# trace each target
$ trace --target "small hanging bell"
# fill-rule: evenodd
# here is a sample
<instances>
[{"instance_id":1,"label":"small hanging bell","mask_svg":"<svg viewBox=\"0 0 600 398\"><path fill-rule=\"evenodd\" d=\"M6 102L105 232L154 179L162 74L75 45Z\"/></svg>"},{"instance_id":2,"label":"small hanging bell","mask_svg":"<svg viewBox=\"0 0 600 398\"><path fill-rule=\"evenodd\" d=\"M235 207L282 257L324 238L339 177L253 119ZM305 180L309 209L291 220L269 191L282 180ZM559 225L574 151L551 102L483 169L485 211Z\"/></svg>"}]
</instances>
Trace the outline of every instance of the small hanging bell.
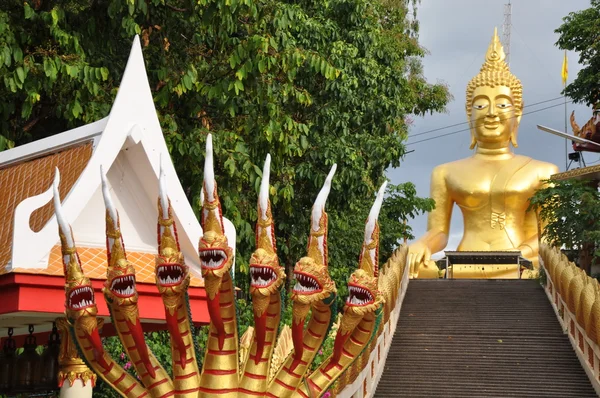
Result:
<instances>
[{"instance_id":1,"label":"small hanging bell","mask_svg":"<svg viewBox=\"0 0 600 398\"><path fill-rule=\"evenodd\" d=\"M29 329L30 334L25 338L25 342L23 347L23 351L17 358L17 364L16 387L19 392L25 392L33 390L39 384L40 357L36 350L37 346L36 338L33 334L34 328L30 324Z\"/></svg>"},{"instance_id":2,"label":"small hanging bell","mask_svg":"<svg viewBox=\"0 0 600 398\"><path fill-rule=\"evenodd\" d=\"M13 332L13 328L8 328L8 337L4 342L2 349L0 352L0 393L9 393L13 385L13 380L15 376L16 362L16 341L12 338Z\"/></svg>"}]
</instances>

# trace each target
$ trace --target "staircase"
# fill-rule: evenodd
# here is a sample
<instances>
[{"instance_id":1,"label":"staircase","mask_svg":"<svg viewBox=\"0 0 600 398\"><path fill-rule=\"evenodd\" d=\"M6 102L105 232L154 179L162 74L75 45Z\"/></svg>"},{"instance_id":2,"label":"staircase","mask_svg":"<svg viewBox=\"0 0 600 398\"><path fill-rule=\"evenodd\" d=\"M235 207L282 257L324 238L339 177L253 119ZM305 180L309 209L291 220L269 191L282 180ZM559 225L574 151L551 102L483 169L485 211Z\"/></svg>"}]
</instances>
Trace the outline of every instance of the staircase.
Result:
<instances>
[{"instance_id":1,"label":"staircase","mask_svg":"<svg viewBox=\"0 0 600 398\"><path fill-rule=\"evenodd\" d=\"M375 397L592 397L597 396L560 325L543 289L537 281L497 280L411 280L402 307L399 321L382 376L375 393Z\"/></svg>"}]
</instances>

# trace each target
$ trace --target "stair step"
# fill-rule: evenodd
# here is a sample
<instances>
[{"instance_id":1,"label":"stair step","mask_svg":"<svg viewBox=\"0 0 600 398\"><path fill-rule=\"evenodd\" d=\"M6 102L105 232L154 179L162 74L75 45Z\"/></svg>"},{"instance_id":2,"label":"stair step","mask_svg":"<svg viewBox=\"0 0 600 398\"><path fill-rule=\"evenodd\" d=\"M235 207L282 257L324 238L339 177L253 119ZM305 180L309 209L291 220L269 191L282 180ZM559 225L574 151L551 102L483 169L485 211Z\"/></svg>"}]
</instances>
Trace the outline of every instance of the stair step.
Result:
<instances>
[{"instance_id":1,"label":"stair step","mask_svg":"<svg viewBox=\"0 0 600 398\"><path fill-rule=\"evenodd\" d=\"M494 280L411 280L402 306L397 328L387 358L383 373L374 397L541 397L580 398L597 396L568 339L561 327L543 289L536 281Z\"/></svg>"}]
</instances>

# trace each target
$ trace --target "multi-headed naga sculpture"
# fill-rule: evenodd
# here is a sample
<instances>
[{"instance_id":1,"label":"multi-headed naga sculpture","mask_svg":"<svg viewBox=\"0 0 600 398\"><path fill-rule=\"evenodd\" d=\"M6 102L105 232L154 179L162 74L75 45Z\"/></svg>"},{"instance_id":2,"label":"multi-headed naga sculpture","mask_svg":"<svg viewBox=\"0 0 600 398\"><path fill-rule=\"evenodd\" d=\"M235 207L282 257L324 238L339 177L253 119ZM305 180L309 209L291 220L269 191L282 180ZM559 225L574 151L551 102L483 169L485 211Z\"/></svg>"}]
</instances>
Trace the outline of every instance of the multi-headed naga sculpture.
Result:
<instances>
[{"instance_id":1,"label":"multi-headed naga sculpture","mask_svg":"<svg viewBox=\"0 0 600 398\"><path fill-rule=\"evenodd\" d=\"M190 275L179 247L176 228L161 167L159 183L158 214L158 251L155 270L156 284L164 304L166 324L171 339L172 375L168 374L158 362L145 342L139 315L134 266L128 261L116 211L103 175L103 192L106 209L107 278L103 291L115 328L138 377L134 377L113 360L102 345L93 288L80 263L72 231L63 214L58 194L59 175L57 170L54 201L60 234L66 281L66 314L75 341L85 362L107 383L124 397L234 397L239 396L280 397L316 397L328 392L343 374L346 382L355 374L365 366L364 358L393 307L403 271L386 264L380 277L378 266L378 216L386 184L380 189L366 224L365 237L359 260L359 268L350 277L348 284L349 293L335 340L333 353L313 372L311 366L336 316L336 286L328 274L326 201L336 168L334 164L312 208L307 254L294 267L295 285L291 294L293 317L291 330L279 333L285 274L278 261L275 238L275 229L269 197L270 156L265 162L258 202L258 219L256 227L256 249L250 259L251 293L255 325L239 340L234 297L234 287L230 272L235 257L224 233L222 211L213 170L212 137L207 138L201 217L204 234L199 243L199 256L206 289L210 322L202 369L198 365L198 355L187 298Z\"/></svg>"}]
</instances>

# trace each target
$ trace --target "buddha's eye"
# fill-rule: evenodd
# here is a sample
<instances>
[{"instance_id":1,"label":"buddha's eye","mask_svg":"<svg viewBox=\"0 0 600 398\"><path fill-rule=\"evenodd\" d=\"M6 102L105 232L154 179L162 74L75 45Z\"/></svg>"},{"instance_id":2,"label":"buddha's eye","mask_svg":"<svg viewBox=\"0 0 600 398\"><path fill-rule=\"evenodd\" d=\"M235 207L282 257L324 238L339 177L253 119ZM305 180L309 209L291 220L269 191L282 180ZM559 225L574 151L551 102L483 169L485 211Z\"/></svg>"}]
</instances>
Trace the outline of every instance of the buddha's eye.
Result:
<instances>
[{"instance_id":1,"label":"buddha's eye","mask_svg":"<svg viewBox=\"0 0 600 398\"><path fill-rule=\"evenodd\" d=\"M485 104L473 104L473 108L479 110L484 109L489 105Z\"/></svg>"},{"instance_id":2,"label":"buddha's eye","mask_svg":"<svg viewBox=\"0 0 600 398\"><path fill-rule=\"evenodd\" d=\"M497 103L497 107L501 109L507 109L511 107L513 105L509 103L499 103L498 105Z\"/></svg>"}]
</instances>

